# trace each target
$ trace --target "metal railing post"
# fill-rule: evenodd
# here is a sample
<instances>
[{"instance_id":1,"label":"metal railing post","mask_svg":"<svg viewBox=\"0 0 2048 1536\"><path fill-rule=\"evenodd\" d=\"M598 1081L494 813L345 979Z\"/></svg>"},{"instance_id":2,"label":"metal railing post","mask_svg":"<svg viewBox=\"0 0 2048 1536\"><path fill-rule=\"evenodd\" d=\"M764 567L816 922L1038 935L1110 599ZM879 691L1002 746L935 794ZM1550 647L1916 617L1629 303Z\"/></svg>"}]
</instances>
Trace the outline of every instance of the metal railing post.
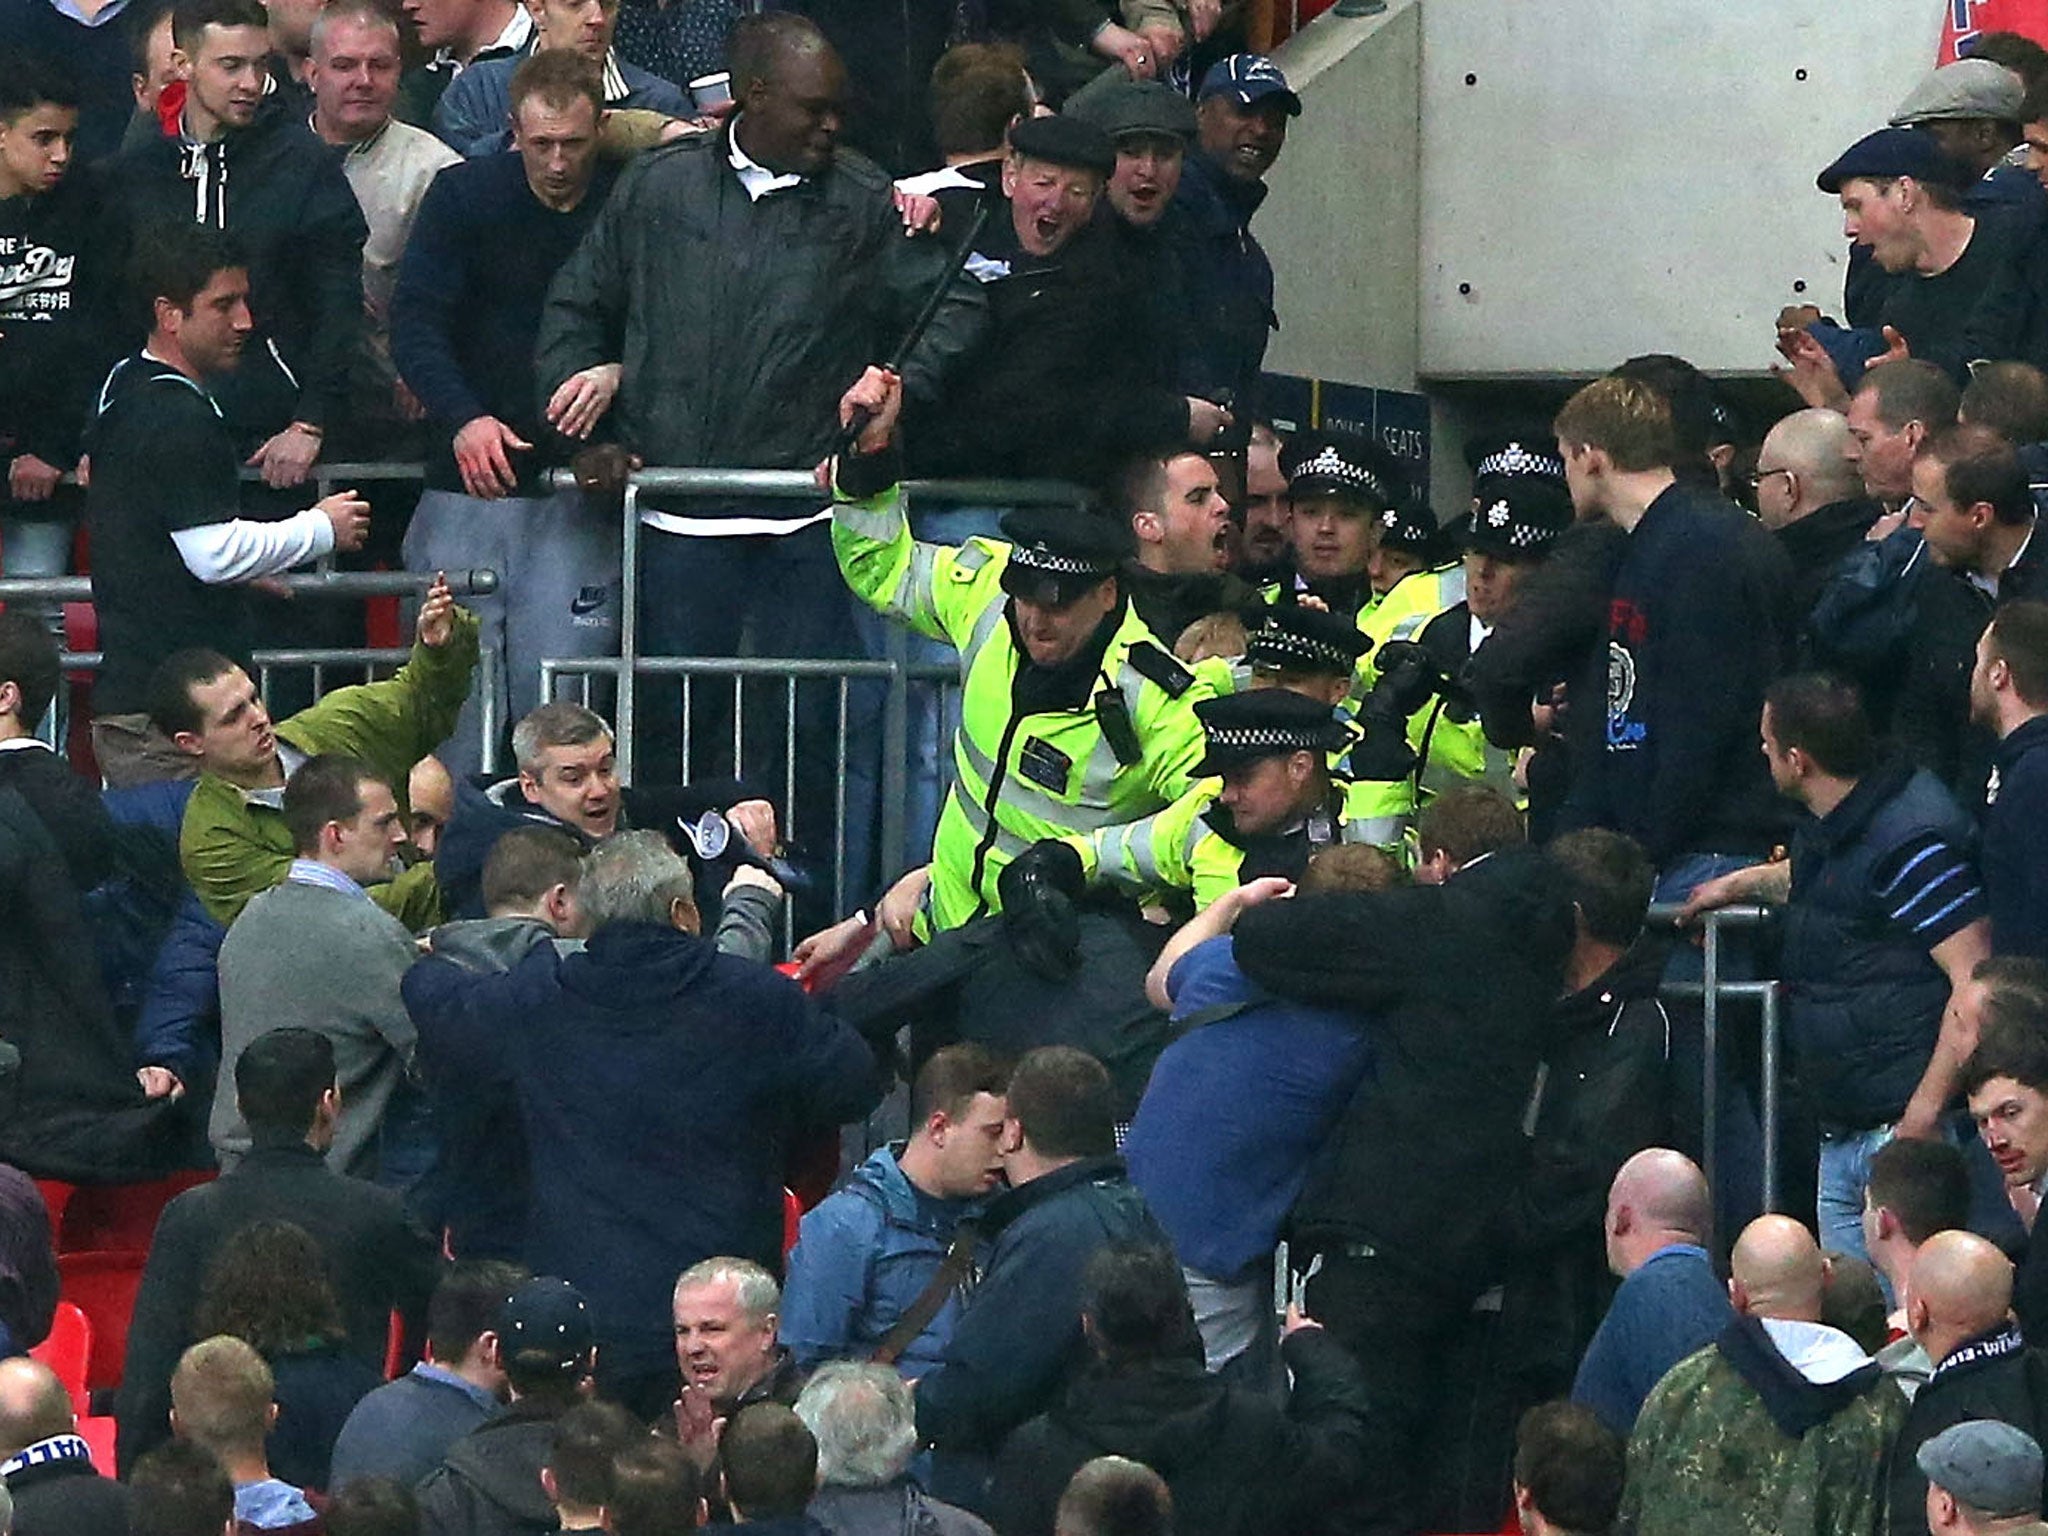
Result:
<instances>
[{"instance_id":1,"label":"metal railing post","mask_svg":"<svg viewBox=\"0 0 2048 1536\"><path fill-rule=\"evenodd\" d=\"M1717 1189L1718 1087L1718 989L1719 985L1721 913L1709 912L1706 917L1704 936L1702 992L1703 1096L1702 1119L1703 1145L1702 1169L1710 1189Z\"/></svg>"},{"instance_id":2,"label":"metal railing post","mask_svg":"<svg viewBox=\"0 0 2048 1536\"><path fill-rule=\"evenodd\" d=\"M633 782L639 651L638 620L640 577L639 563L641 536L637 483L628 482L622 501L620 656L619 686L615 706L615 742L618 773L623 783Z\"/></svg>"},{"instance_id":3,"label":"metal railing post","mask_svg":"<svg viewBox=\"0 0 2048 1536\"><path fill-rule=\"evenodd\" d=\"M480 649L475 680L479 689L478 727L481 739L479 760L482 771L495 775L500 765L502 724L499 717L499 654L487 647Z\"/></svg>"},{"instance_id":4,"label":"metal railing post","mask_svg":"<svg viewBox=\"0 0 2048 1536\"><path fill-rule=\"evenodd\" d=\"M1761 1026L1760 1047L1762 1084L1761 1091L1763 1178L1762 1197L1765 1212L1775 1212L1778 1207L1779 1098L1780 1011L1780 991L1776 982L1765 983L1761 996Z\"/></svg>"},{"instance_id":5,"label":"metal railing post","mask_svg":"<svg viewBox=\"0 0 2048 1536\"><path fill-rule=\"evenodd\" d=\"M887 640L887 659L891 669L886 679L881 740L880 789L881 799L878 854L881 879L892 882L908 868L909 705L906 633L898 626L891 626Z\"/></svg>"}]
</instances>

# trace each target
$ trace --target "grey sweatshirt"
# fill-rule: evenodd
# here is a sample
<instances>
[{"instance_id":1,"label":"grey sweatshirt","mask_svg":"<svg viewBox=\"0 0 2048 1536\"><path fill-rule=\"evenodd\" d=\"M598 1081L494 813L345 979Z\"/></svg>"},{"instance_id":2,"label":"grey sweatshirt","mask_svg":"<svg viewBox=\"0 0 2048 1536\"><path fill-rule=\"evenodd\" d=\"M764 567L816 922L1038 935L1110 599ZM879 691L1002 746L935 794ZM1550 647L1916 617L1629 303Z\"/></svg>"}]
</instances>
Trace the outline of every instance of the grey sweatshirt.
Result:
<instances>
[{"instance_id":1,"label":"grey sweatshirt","mask_svg":"<svg viewBox=\"0 0 2048 1536\"><path fill-rule=\"evenodd\" d=\"M219 957L222 1057L208 1134L226 1169L249 1148L250 1138L235 1101L234 1066L242 1051L261 1033L291 1024L327 1035L333 1043L341 1098L340 1116L328 1166L343 1174L369 1178L376 1173L378 1131L393 1089L412 1063L416 1034L400 997L400 979L419 953L405 925L369 901L327 888L289 882L253 897L224 938Z\"/></svg>"}]
</instances>

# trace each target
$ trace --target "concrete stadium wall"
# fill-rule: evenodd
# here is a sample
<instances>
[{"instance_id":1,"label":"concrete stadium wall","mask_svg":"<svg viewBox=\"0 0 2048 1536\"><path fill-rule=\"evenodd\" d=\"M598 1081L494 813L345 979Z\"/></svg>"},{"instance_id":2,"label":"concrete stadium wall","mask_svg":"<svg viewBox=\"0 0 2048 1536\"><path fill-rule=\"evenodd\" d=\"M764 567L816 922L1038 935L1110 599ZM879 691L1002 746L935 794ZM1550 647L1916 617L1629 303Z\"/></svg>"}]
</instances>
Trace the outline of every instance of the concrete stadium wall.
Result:
<instances>
[{"instance_id":1,"label":"concrete stadium wall","mask_svg":"<svg viewBox=\"0 0 2048 1536\"><path fill-rule=\"evenodd\" d=\"M1270 354L1275 370L1409 389L1420 379L1507 379L1596 373L1633 351L1678 350L1715 373L1759 373L1770 364L1771 322L1782 305L1808 299L1838 310L1844 253L1836 204L1813 189L1813 174L1842 147L1876 126L1932 62L1940 24L1936 0L1410 0L1395 0L1381 16L1352 20L1326 14L1284 45L1277 56L1305 100L1256 226L1278 268L1281 327Z\"/></svg>"},{"instance_id":2,"label":"concrete stadium wall","mask_svg":"<svg viewBox=\"0 0 2048 1536\"><path fill-rule=\"evenodd\" d=\"M1772 363L1772 323L1781 306L1810 300L1838 314L1845 255L1837 203L1814 189L1814 174L1843 147L1878 125L1932 63L1940 29L1939 0L1393 0L1380 16L1349 19L1326 13L1276 51L1304 103L1254 226L1275 262L1280 327L1267 356L1274 371L1406 391L1435 385L1433 491L1440 510L1464 495L1458 426L1474 387L1589 376L1638 351L1676 350L1715 375L1761 376Z\"/></svg>"}]
</instances>

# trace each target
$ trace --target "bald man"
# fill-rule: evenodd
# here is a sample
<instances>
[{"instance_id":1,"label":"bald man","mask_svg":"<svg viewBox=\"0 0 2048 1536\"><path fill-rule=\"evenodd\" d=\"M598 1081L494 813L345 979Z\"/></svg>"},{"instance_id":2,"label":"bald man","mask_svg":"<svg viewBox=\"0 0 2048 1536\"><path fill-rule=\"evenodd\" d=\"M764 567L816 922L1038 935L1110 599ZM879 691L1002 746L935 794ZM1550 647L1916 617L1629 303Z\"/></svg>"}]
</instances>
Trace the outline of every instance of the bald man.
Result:
<instances>
[{"instance_id":1,"label":"bald man","mask_svg":"<svg viewBox=\"0 0 2048 1536\"><path fill-rule=\"evenodd\" d=\"M38 1533L111 1533L116 1536L128 1529L128 1489L95 1472L86 1443L77 1435L73 1405L65 1387L48 1367L25 1356L0 1361L0 1479L14 1503L14 1528L28 1536Z\"/></svg>"},{"instance_id":2,"label":"bald man","mask_svg":"<svg viewBox=\"0 0 2048 1536\"><path fill-rule=\"evenodd\" d=\"M1850 456L1854 443L1845 416L1834 410L1819 408L1797 411L1776 423L1760 446L1754 478L1756 508L1764 525L1772 531L1793 565L1795 597L1801 617L1809 613L1829 570L1860 544L1881 508L1865 495L1861 476Z\"/></svg>"},{"instance_id":3,"label":"bald man","mask_svg":"<svg viewBox=\"0 0 2048 1536\"><path fill-rule=\"evenodd\" d=\"M1729 1301L1704 1248L1711 1202L1704 1175L1690 1159L1671 1149L1650 1148L1625 1161L1610 1187L1604 1226L1608 1266L1623 1282L1583 1357L1571 1398L1593 1410L1610 1429L1626 1438L1646 1397L1671 1366L1714 1340L1734 1318Z\"/></svg>"},{"instance_id":4,"label":"bald man","mask_svg":"<svg viewBox=\"0 0 2048 1536\"><path fill-rule=\"evenodd\" d=\"M1739 1314L1715 1342L1674 1366L1644 1402L1629 1448L1627 1485L1618 1530L1632 1536L1709 1536L1803 1530L1818 1536L1877 1531L1885 1518L1885 1459L1907 1411L1904 1397L1854 1339L1819 1321L1826 1277L1821 1251L1808 1229L1786 1216L1764 1216L1745 1228L1731 1256L1730 1296Z\"/></svg>"},{"instance_id":5,"label":"bald man","mask_svg":"<svg viewBox=\"0 0 2048 1536\"><path fill-rule=\"evenodd\" d=\"M1954 1230L1934 1234L1921 1245L1908 1273L1905 1301L1907 1327L1934 1364L1932 1378L1917 1392L1903 1426L1892 1466L1889 1491L1891 1536L1921 1536L1929 1531L1926 1508L1927 1480L1915 1457L1920 1446L1955 1424L1978 1418L2006 1421L2039 1440L2048 1425L2048 1365L2040 1354L2027 1351L2010 1313L2014 1266L1994 1244L1969 1232Z\"/></svg>"}]
</instances>

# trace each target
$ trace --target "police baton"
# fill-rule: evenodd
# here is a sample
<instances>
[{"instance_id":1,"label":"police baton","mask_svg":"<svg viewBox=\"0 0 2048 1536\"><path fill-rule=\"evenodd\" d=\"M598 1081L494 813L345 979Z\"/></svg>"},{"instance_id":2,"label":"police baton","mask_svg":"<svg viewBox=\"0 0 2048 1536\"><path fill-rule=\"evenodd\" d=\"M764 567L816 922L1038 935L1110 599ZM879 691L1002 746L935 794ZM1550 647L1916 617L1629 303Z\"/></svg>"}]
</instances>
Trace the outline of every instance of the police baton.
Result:
<instances>
[{"instance_id":1,"label":"police baton","mask_svg":"<svg viewBox=\"0 0 2048 1536\"><path fill-rule=\"evenodd\" d=\"M900 376L909 356L915 349L936 316L952 284L961 274L990 215L992 201L984 199L977 206L963 238L951 255L941 279L929 295L912 325L884 368ZM841 434L839 449L840 454L851 454L861 434L873 419L873 412L863 406L856 406L848 425Z\"/></svg>"}]
</instances>

